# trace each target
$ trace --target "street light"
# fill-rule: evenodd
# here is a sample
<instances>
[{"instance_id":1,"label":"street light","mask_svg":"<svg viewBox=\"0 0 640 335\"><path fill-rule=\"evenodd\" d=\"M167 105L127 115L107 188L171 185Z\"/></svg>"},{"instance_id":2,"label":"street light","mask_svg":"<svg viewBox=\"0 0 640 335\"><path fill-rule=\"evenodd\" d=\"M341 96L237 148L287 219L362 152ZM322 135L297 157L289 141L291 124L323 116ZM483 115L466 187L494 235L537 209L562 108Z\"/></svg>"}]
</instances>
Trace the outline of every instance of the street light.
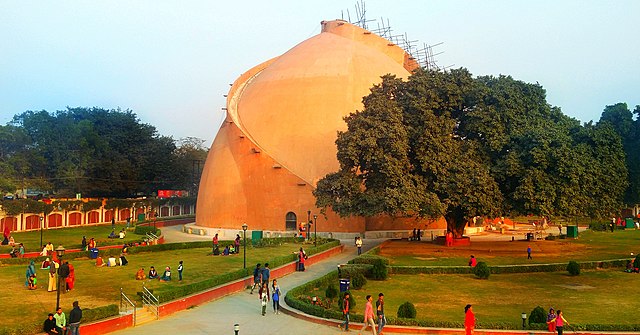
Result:
<instances>
[{"instance_id":1,"label":"street light","mask_svg":"<svg viewBox=\"0 0 640 335\"><path fill-rule=\"evenodd\" d=\"M243 237L244 246L244 250L243 254L244 258L243 264L243 268L246 269L246 232L248 228L248 225L245 223L243 223L242 227L243 231L244 239Z\"/></svg>"},{"instance_id":2,"label":"street light","mask_svg":"<svg viewBox=\"0 0 640 335\"><path fill-rule=\"evenodd\" d=\"M314 219L314 248L317 244L317 215L315 214L313 215Z\"/></svg>"},{"instance_id":3,"label":"street light","mask_svg":"<svg viewBox=\"0 0 640 335\"><path fill-rule=\"evenodd\" d=\"M525 322L527 318L527 314L524 312L522 312L521 314L522 322L522 326L524 330L526 326L525 323Z\"/></svg>"},{"instance_id":4,"label":"street light","mask_svg":"<svg viewBox=\"0 0 640 335\"><path fill-rule=\"evenodd\" d=\"M240 326L239 324L234 324L234 329L235 335L238 335L239 334ZM245 226L247 225L243 225L243 227Z\"/></svg>"},{"instance_id":5,"label":"street light","mask_svg":"<svg viewBox=\"0 0 640 335\"><path fill-rule=\"evenodd\" d=\"M40 225L40 247L44 246L43 245L43 225L44 217L42 216L39 217Z\"/></svg>"},{"instance_id":6,"label":"street light","mask_svg":"<svg viewBox=\"0 0 640 335\"><path fill-rule=\"evenodd\" d=\"M56 270L57 276L57 293L56 310L58 310L60 305L60 281L59 268L57 272ZM60 266L61 268L62 264L62 256L63 258L65 252L65 248L61 245L59 247L55 249L56 254L57 254ZM52 266L54 266L53 263Z\"/></svg>"},{"instance_id":7,"label":"street light","mask_svg":"<svg viewBox=\"0 0 640 335\"><path fill-rule=\"evenodd\" d=\"M311 221L310 217L311 211L309 210L307 211L308 217L307 221L308 225L306 232L307 242L309 239L310 228Z\"/></svg>"}]
</instances>

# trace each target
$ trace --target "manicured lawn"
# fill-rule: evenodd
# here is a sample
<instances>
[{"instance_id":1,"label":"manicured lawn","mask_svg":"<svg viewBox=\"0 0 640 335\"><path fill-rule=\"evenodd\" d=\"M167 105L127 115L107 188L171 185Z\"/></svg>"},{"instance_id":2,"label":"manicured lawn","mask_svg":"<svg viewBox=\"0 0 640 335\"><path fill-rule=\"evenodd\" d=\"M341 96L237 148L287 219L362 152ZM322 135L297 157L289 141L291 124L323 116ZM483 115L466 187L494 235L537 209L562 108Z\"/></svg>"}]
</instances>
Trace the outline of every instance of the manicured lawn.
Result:
<instances>
[{"instance_id":1,"label":"manicured lawn","mask_svg":"<svg viewBox=\"0 0 640 335\"><path fill-rule=\"evenodd\" d=\"M582 261L593 260L619 259L630 257L630 253L638 254L640 250L640 230L618 230L613 233L588 231L580 233L579 239L571 239L547 241L543 240L528 242L524 241L504 242L473 242L471 246L447 247L426 242L393 241L381 249L380 255L389 258L392 265L423 266L440 266L467 265L470 255L474 255L479 261L484 261L491 265L526 264L566 262L570 260ZM526 248L530 245L532 249L533 260L527 260Z\"/></svg>"},{"instance_id":2,"label":"manicured lawn","mask_svg":"<svg viewBox=\"0 0 640 335\"><path fill-rule=\"evenodd\" d=\"M418 319L437 321L464 321L464 305L473 303L476 316L480 322L502 322L511 323L517 327L521 324L520 314L525 311L528 315L538 305L547 310L551 307L561 309L569 322L580 324L638 324L637 313L640 308L640 302L636 297L640 287L640 275L613 270L584 271L580 276L572 277L562 272L491 275L488 280L475 279L472 275L391 275L387 281L377 281L369 280L362 289L350 291L357 302L356 313L363 314L366 294L370 294L376 298L381 291L385 294L385 308L387 315L396 316L399 305L407 301L411 302L416 306ZM323 295L324 288L314 294Z\"/></svg>"},{"instance_id":3,"label":"manicured lawn","mask_svg":"<svg viewBox=\"0 0 640 335\"><path fill-rule=\"evenodd\" d=\"M95 307L119 303L119 292L121 287L129 297L136 297L136 292L141 291L142 281L135 281L135 273L140 267L144 267L146 273L151 265L155 266L160 276L166 266L171 266L173 282L161 283L156 280L146 280L147 287L154 290L154 294L162 295L163 289L187 284L240 269L243 265L243 254L228 256L206 256L211 253L211 248L199 248L132 254L128 256L129 265L122 267L95 267L95 261L87 259L72 261L76 275L76 289L61 295L61 303L65 311L69 310L73 301L78 300L81 307ZM0 276L0 285L5 306L2 324L9 324L42 322L48 313L54 311L56 300L56 292L47 292L47 270L36 270L39 281L38 290L30 291L24 286L26 265L1 267ZM253 269L258 262L262 263L276 257L292 253L301 246L297 244L284 244L279 246L259 248L247 247L247 267ZM184 282L178 282L177 266L180 260L184 261Z\"/></svg>"},{"instance_id":4,"label":"manicured lawn","mask_svg":"<svg viewBox=\"0 0 640 335\"><path fill-rule=\"evenodd\" d=\"M132 231L128 231L124 239L109 239L108 237L112 230L111 224L96 225L43 230L43 245L51 241L55 247L62 245L67 249L77 249L81 247L82 236L86 236L88 241L91 237L95 238L99 246L122 244L126 242L138 241L143 239L145 235L136 235ZM19 232L11 233L16 243L23 243L27 252L41 251L42 247L40 244L40 231ZM126 224L115 224L115 230L116 234L122 229L126 227ZM12 249L8 246L0 246L0 253L7 253Z\"/></svg>"}]
</instances>

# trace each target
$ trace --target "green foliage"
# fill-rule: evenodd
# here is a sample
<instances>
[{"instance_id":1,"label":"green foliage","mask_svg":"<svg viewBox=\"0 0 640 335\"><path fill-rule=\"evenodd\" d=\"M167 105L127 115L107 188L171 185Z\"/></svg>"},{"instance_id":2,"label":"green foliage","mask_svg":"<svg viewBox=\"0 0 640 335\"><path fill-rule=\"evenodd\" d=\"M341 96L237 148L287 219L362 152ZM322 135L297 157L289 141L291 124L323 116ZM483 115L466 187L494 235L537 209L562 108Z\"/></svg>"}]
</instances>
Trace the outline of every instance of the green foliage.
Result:
<instances>
[{"instance_id":1,"label":"green foliage","mask_svg":"<svg viewBox=\"0 0 640 335\"><path fill-rule=\"evenodd\" d=\"M377 214L435 217L444 216L450 229L460 236L468 219L476 215L494 215L508 211L541 215L565 216L580 213L598 217L620 208L622 194L626 188L627 170L624 160L625 154L620 138L609 125L582 125L547 103L545 91L540 85L521 82L507 76L473 78L466 69L445 71L417 71L405 82L388 74L363 100L364 109L346 116L347 130L338 134L337 145L340 170L321 179L315 192L317 207L330 207L342 216L356 215L371 216Z\"/></svg>"},{"instance_id":2,"label":"green foliage","mask_svg":"<svg viewBox=\"0 0 640 335\"><path fill-rule=\"evenodd\" d=\"M405 302L399 306L397 313L398 318L404 318L415 319L417 314L417 312L415 306L410 302Z\"/></svg>"},{"instance_id":3,"label":"green foliage","mask_svg":"<svg viewBox=\"0 0 640 335\"><path fill-rule=\"evenodd\" d=\"M568 271L570 275L575 276L579 275L580 273L580 264L579 264L575 261L570 261L567 266L566 269Z\"/></svg>"},{"instance_id":4,"label":"green foliage","mask_svg":"<svg viewBox=\"0 0 640 335\"><path fill-rule=\"evenodd\" d=\"M136 225L134 231L135 234L140 235L145 235L148 233L152 233L157 236L160 236L161 232L161 230L151 225Z\"/></svg>"},{"instance_id":5,"label":"green foliage","mask_svg":"<svg viewBox=\"0 0 640 335\"><path fill-rule=\"evenodd\" d=\"M369 264L373 265L374 263L378 261L382 261L385 265L389 265L390 264L389 259L388 259L384 257L373 254L365 253L349 261L348 264Z\"/></svg>"},{"instance_id":6,"label":"green foliage","mask_svg":"<svg viewBox=\"0 0 640 335\"><path fill-rule=\"evenodd\" d=\"M361 273L355 273L350 279L350 287L353 289L359 290L360 289L366 284L367 280L363 274Z\"/></svg>"},{"instance_id":7,"label":"green foliage","mask_svg":"<svg viewBox=\"0 0 640 335\"><path fill-rule=\"evenodd\" d=\"M640 254L638 256L637 254L634 260L633 263L634 268L640 268Z\"/></svg>"},{"instance_id":8,"label":"green foliage","mask_svg":"<svg viewBox=\"0 0 640 335\"><path fill-rule=\"evenodd\" d=\"M326 289L325 291L325 295L328 299L332 300L338 296L338 291L335 286L334 284L329 284Z\"/></svg>"},{"instance_id":9,"label":"green foliage","mask_svg":"<svg viewBox=\"0 0 640 335\"><path fill-rule=\"evenodd\" d=\"M488 265L484 262L480 261L476 266L473 271L474 271L475 276L480 279L488 279L490 275L490 269Z\"/></svg>"},{"instance_id":10,"label":"green foliage","mask_svg":"<svg viewBox=\"0 0 640 335\"><path fill-rule=\"evenodd\" d=\"M386 280L388 276L388 271L387 266L383 260L382 259L378 259L374 261L372 270L371 271L371 278L375 280Z\"/></svg>"},{"instance_id":11,"label":"green foliage","mask_svg":"<svg viewBox=\"0 0 640 335\"><path fill-rule=\"evenodd\" d=\"M530 326L533 324L546 324L547 318L547 314L544 309L540 306L537 306L530 312L528 322Z\"/></svg>"}]
</instances>

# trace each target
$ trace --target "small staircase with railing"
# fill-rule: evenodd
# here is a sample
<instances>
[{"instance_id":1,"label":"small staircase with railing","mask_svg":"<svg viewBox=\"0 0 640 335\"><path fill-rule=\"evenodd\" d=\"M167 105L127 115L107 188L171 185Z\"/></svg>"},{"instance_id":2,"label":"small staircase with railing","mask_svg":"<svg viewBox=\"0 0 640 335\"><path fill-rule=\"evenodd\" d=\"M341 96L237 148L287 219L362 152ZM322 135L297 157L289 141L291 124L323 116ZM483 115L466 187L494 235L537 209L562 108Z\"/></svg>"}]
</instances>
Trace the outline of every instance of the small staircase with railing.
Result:
<instances>
[{"instance_id":1,"label":"small staircase with railing","mask_svg":"<svg viewBox=\"0 0 640 335\"><path fill-rule=\"evenodd\" d=\"M159 319L159 301L158 297L154 296L151 291L147 289L143 282L142 291L142 306L138 307L124 292L122 287L120 291L120 314L132 314L134 327L140 325Z\"/></svg>"}]
</instances>

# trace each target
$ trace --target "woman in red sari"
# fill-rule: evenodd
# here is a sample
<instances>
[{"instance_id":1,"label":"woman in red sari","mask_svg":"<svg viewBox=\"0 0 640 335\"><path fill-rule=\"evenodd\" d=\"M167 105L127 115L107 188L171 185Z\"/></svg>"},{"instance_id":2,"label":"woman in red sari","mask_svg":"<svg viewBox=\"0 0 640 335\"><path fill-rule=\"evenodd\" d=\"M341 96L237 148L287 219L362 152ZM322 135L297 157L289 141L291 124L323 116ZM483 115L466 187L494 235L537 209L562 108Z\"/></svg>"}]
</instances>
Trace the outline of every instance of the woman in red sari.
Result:
<instances>
[{"instance_id":1,"label":"woman in red sari","mask_svg":"<svg viewBox=\"0 0 640 335\"><path fill-rule=\"evenodd\" d=\"M475 326L475 318L474 314L472 310L472 305L469 304L465 306L465 323L464 321L465 327L465 334L468 335L473 335Z\"/></svg>"},{"instance_id":2,"label":"woman in red sari","mask_svg":"<svg viewBox=\"0 0 640 335\"><path fill-rule=\"evenodd\" d=\"M69 274L65 280L66 280L67 290L72 290L74 286L75 282L75 271L73 265L69 263Z\"/></svg>"}]
</instances>

